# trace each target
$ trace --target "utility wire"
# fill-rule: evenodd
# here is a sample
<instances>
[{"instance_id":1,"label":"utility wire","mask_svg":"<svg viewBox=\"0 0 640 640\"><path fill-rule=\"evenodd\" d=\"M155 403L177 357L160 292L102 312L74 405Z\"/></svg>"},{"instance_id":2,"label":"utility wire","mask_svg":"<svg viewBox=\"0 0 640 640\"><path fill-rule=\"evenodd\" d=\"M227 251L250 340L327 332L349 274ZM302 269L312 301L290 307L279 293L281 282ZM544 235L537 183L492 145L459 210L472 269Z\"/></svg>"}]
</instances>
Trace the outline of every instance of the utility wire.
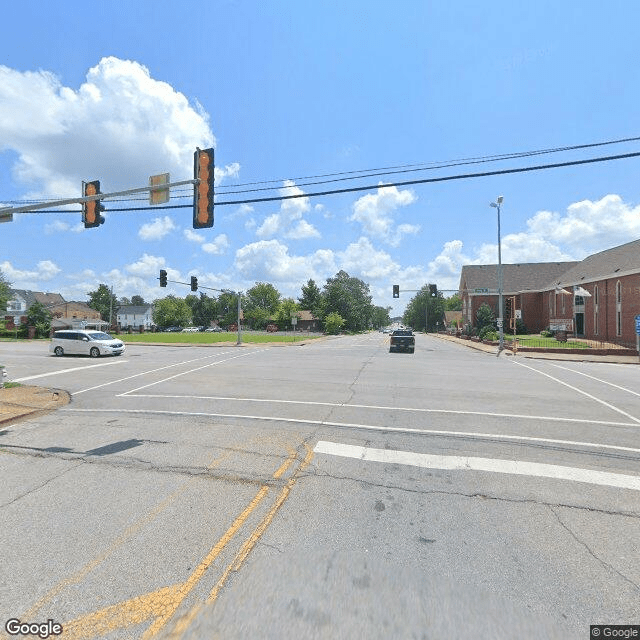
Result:
<instances>
[{"instance_id":1,"label":"utility wire","mask_svg":"<svg viewBox=\"0 0 640 640\"><path fill-rule=\"evenodd\" d=\"M609 145L640 141L640 137L630 137L619 139L579 145L557 147L538 150L474 157L444 161L436 161L425 163L400 165L370 169L331 173L276 180L231 184L216 190L219 194L228 193L235 193L224 189L233 189L237 187L262 185L278 183L278 185L270 188L254 189L234 192L238 193L282 188L282 182L289 181L296 182L296 186L305 186L336 181L353 180L369 177L430 170L448 167L499 161L583 149L592 148ZM336 177L343 176L332 180L301 184L297 181Z\"/></svg>"},{"instance_id":2,"label":"utility wire","mask_svg":"<svg viewBox=\"0 0 640 640\"><path fill-rule=\"evenodd\" d=\"M309 193L284 195L250 199L216 202L214 206L224 206L286 200L300 198L307 198L330 195L374 190L383 187L396 187L467 179L528 172L618 160L639 157L640 151L624 154L569 161L557 163L484 172L454 175L395 182L382 185L371 185L329 190ZM129 207L109 209L103 209L106 213L113 211L137 211L141 210L150 211L165 209L192 208L193 204L183 205L160 205L152 207ZM73 212L68 210L40 210L39 213L68 213Z\"/></svg>"},{"instance_id":3,"label":"utility wire","mask_svg":"<svg viewBox=\"0 0 640 640\"><path fill-rule=\"evenodd\" d=\"M295 186L299 187L355 180L360 180L365 178L433 170L452 167L478 164L543 155L631 142L640 141L640 137L628 137L619 139L578 145L566 146L521 152L516 152L494 155L481 156L445 161L437 161L426 163L398 165L380 168L321 174L301 177L232 184L216 188L216 195L223 195L269 191L283 188L282 183L287 181L296 182ZM175 188L172 192L183 192L185 195L173 195L174 198L192 198L192 188ZM120 202L147 201L146 197L130 198L124 197L111 199L112 202ZM24 204L46 202L47 199L38 200L7 201L11 204ZM236 187L254 186L257 188L236 191ZM313 180L322 178L334 178L312 182L298 182L305 180ZM277 184L277 186L267 187L258 187L258 185ZM163 207L154 205L155 210Z\"/></svg>"}]
</instances>

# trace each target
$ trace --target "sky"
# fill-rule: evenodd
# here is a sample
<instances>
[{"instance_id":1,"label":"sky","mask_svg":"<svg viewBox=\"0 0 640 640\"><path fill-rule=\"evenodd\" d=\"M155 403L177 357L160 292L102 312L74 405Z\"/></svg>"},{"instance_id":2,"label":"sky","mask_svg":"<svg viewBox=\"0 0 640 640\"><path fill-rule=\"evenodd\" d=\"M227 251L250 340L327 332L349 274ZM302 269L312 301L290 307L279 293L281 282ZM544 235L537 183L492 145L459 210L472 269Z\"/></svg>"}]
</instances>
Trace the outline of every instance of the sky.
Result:
<instances>
[{"instance_id":1,"label":"sky","mask_svg":"<svg viewBox=\"0 0 640 640\"><path fill-rule=\"evenodd\" d=\"M87 301L87 293L106 283L118 298L140 295L149 302L169 294L187 296L190 287L174 284L159 288L159 269L166 268L170 280L186 282L195 274L201 287L246 291L257 282L271 282L284 297L300 297L302 285L312 278L321 287L341 269L369 284L374 303L401 315L414 292L430 282L450 296L458 287L463 264L496 264L498 249L497 209L489 206L502 194L500 215L503 263L570 261L640 238L640 157L530 172L392 186L398 182L494 171L640 151L638 141L529 157L467 163L461 161L638 137L640 93L637 28L640 6L635 0L563 2L494 2L409 0L399 3L365 0L304 2L279 0L137 1L52 3L38 0L5 5L0 30L0 206L17 206L24 201L81 197L81 181L100 180L104 194L146 186L151 175L168 172L173 182L192 179L194 149L215 147L216 199L214 228L193 230L191 208L150 208L146 193L105 202L105 224L84 230L79 211L22 213L0 226L0 270L14 288L61 293L68 300ZM191 186L172 188L170 205L191 205ZM259 203L223 204L290 193L306 197ZM367 190L313 197L314 192L365 186ZM400 284L401 298L392 299L392 284ZM144 207L141 211L108 211L126 207Z\"/></svg>"}]
</instances>

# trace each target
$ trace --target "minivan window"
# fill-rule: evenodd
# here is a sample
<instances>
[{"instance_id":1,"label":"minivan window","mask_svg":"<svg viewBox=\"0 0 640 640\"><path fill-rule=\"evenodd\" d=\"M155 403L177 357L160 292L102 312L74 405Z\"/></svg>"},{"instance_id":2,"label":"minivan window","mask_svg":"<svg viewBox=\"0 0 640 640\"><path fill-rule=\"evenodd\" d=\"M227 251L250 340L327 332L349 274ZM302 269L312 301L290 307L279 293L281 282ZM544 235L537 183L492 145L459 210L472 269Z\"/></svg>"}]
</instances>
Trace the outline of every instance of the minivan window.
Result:
<instances>
[{"instance_id":1,"label":"minivan window","mask_svg":"<svg viewBox=\"0 0 640 640\"><path fill-rule=\"evenodd\" d=\"M114 339L108 334L103 332L93 332L89 334L89 338L92 340L110 340Z\"/></svg>"}]
</instances>

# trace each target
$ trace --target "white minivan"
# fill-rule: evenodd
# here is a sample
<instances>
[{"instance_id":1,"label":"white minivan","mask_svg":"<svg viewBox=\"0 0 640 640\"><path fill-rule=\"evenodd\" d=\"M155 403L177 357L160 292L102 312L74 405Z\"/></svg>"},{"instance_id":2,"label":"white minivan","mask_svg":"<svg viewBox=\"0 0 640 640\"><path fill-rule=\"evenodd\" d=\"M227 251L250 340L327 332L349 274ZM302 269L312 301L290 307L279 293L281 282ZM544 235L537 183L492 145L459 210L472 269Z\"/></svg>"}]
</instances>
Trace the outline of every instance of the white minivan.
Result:
<instances>
[{"instance_id":1,"label":"white minivan","mask_svg":"<svg viewBox=\"0 0 640 640\"><path fill-rule=\"evenodd\" d=\"M119 340L113 338L105 332L89 330L61 330L55 332L52 338L49 351L57 356L70 355L87 355L96 358L102 355L121 355L125 350L125 345Z\"/></svg>"}]
</instances>

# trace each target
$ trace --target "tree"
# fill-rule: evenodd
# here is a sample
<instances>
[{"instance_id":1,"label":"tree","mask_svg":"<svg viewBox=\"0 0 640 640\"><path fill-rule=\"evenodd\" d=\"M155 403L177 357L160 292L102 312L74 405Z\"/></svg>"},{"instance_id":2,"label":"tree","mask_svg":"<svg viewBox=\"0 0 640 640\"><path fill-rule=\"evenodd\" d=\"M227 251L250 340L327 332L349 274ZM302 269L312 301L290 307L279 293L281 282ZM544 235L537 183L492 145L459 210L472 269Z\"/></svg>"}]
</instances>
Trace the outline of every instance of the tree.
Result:
<instances>
[{"instance_id":1,"label":"tree","mask_svg":"<svg viewBox=\"0 0 640 640\"><path fill-rule=\"evenodd\" d=\"M325 327L326 332L330 334L337 334L340 328L344 325L345 321L339 314L335 312L331 312L326 316L324 321Z\"/></svg>"},{"instance_id":2,"label":"tree","mask_svg":"<svg viewBox=\"0 0 640 640\"><path fill-rule=\"evenodd\" d=\"M288 298L283 300L282 300L279 306L276 317L276 322L281 330L286 329L292 326L291 321L291 317L296 314L299 308L293 299Z\"/></svg>"},{"instance_id":3,"label":"tree","mask_svg":"<svg viewBox=\"0 0 640 640\"><path fill-rule=\"evenodd\" d=\"M377 329L383 327L387 326L391 323L390 314L392 307L389 306L385 308L378 306L374 306L372 309L372 320L373 328Z\"/></svg>"},{"instance_id":4,"label":"tree","mask_svg":"<svg viewBox=\"0 0 640 640\"><path fill-rule=\"evenodd\" d=\"M88 306L100 312L102 320L109 320L112 312L115 312L118 306L117 298L111 292L109 288L106 284L100 284L97 290L89 292L87 294L89 298Z\"/></svg>"},{"instance_id":5,"label":"tree","mask_svg":"<svg viewBox=\"0 0 640 640\"><path fill-rule=\"evenodd\" d=\"M417 330L422 330L433 331L441 324L444 326L444 302L440 291L437 297L431 297L428 284L425 284L415 296L410 301L403 315L403 323Z\"/></svg>"},{"instance_id":6,"label":"tree","mask_svg":"<svg viewBox=\"0 0 640 640\"><path fill-rule=\"evenodd\" d=\"M369 328L372 318L372 298L369 291L369 285L341 270L332 278L328 278L323 288L324 308L324 319L326 328L326 317L332 313L336 313L343 319L345 328L352 331L361 331Z\"/></svg>"},{"instance_id":7,"label":"tree","mask_svg":"<svg viewBox=\"0 0 640 640\"><path fill-rule=\"evenodd\" d=\"M172 295L170 295L165 298L156 300L154 304L153 315L153 320L155 325L161 328L165 328L171 326L188 326L191 322L191 309L184 299L178 298Z\"/></svg>"},{"instance_id":8,"label":"tree","mask_svg":"<svg viewBox=\"0 0 640 640\"><path fill-rule=\"evenodd\" d=\"M256 282L254 286L247 291L245 301L243 305L244 312L244 316L253 328L262 329L266 326L270 318L275 317L280 303L280 294L272 284L261 282Z\"/></svg>"},{"instance_id":9,"label":"tree","mask_svg":"<svg viewBox=\"0 0 640 640\"><path fill-rule=\"evenodd\" d=\"M127 306L131 304L132 304L129 298L122 296L118 302L119 307L120 306Z\"/></svg>"},{"instance_id":10,"label":"tree","mask_svg":"<svg viewBox=\"0 0 640 640\"><path fill-rule=\"evenodd\" d=\"M7 281L1 270L0 273L0 307L3 311L7 309L7 304L11 297L11 283Z\"/></svg>"},{"instance_id":11,"label":"tree","mask_svg":"<svg viewBox=\"0 0 640 640\"><path fill-rule=\"evenodd\" d=\"M212 321L215 321L217 316L217 303L215 298L210 298L206 293L201 292L199 297L192 295L187 296L186 299L192 311L192 320L195 325L207 327L211 325Z\"/></svg>"},{"instance_id":12,"label":"tree","mask_svg":"<svg viewBox=\"0 0 640 640\"><path fill-rule=\"evenodd\" d=\"M455 294L444 300L445 306L446 311L462 311L462 300L458 294Z\"/></svg>"},{"instance_id":13,"label":"tree","mask_svg":"<svg viewBox=\"0 0 640 640\"><path fill-rule=\"evenodd\" d=\"M218 298L217 305L217 315L218 321L222 326L226 327L237 322L237 297L235 294L227 292L222 292Z\"/></svg>"},{"instance_id":14,"label":"tree","mask_svg":"<svg viewBox=\"0 0 640 640\"><path fill-rule=\"evenodd\" d=\"M139 295L133 295L131 298L131 305L140 306L142 306L146 304L143 297Z\"/></svg>"},{"instance_id":15,"label":"tree","mask_svg":"<svg viewBox=\"0 0 640 640\"><path fill-rule=\"evenodd\" d=\"M323 314L323 297L321 291L313 279L309 279L306 285L303 285L301 289L301 295L298 299L298 303L299 309L308 310L316 317L320 318Z\"/></svg>"},{"instance_id":16,"label":"tree","mask_svg":"<svg viewBox=\"0 0 640 640\"><path fill-rule=\"evenodd\" d=\"M52 314L39 302L34 302L29 308L27 312L27 325L36 328L36 337L48 337L50 331Z\"/></svg>"}]
</instances>

